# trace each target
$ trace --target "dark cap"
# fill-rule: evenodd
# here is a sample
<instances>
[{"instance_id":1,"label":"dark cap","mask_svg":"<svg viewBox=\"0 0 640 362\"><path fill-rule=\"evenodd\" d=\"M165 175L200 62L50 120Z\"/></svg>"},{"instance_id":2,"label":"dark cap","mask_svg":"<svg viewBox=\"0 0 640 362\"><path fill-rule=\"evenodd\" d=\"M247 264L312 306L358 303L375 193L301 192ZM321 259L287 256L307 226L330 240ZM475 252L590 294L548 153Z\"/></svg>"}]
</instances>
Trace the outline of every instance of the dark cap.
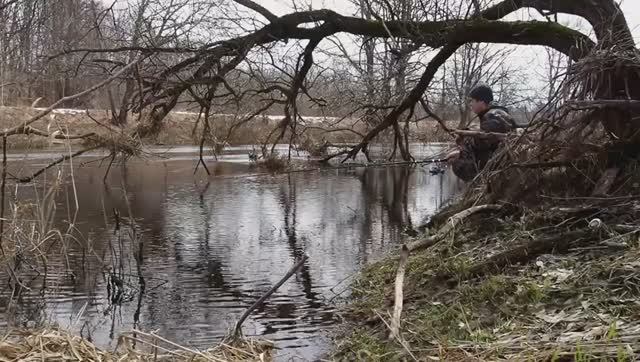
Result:
<instances>
[{"instance_id":1,"label":"dark cap","mask_svg":"<svg viewBox=\"0 0 640 362\"><path fill-rule=\"evenodd\" d=\"M493 95L492 89L489 87L485 85L479 85L475 87L470 91L469 96L471 98L479 101L483 101L488 104L492 102L494 100Z\"/></svg>"}]
</instances>

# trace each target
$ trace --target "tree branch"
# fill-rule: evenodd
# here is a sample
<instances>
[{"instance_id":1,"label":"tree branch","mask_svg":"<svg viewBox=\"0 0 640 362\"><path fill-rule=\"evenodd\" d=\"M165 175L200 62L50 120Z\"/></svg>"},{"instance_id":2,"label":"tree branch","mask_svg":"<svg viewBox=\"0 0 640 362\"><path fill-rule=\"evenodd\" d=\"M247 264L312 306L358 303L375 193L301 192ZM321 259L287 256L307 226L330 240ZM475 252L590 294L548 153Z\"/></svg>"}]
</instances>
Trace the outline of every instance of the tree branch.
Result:
<instances>
[{"instance_id":1,"label":"tree branch","mask_svg":"<svg viewBox=\"0 0 640 362\"><path fill-rule=\"evenodd\" d=\"M72 158L83 154L97 149L103 146L101 145L97 145L87 148L83 149L71 154L64 155L42 168L36 172L29 176L23 177L18 179L18 182L23 183L28 183L32 181L40 175L49 169L63 162Z\"/></svg>"},{"instance_id":2,"label":"tree branch","mask_svg":"<svg viewBox=\"0 0 640 362\"><path fill-rule=\"evenodd\" d=\"M146 105L163 96L175 97L184 91L186 87L163 88L162 83L169 75L177 73L202 60L203 62L186 83L198 78L210 71L221 58L247 52L253 46L266 44L285 39L321 39L341 32L372 37L388 38L390 36L406 38L434 48L439 48L451 43L479 42L540 45L549 46L576 59L588 53L594 46L593 42L584 34L555 23L532 21L509 22L491 21L481 19L469 20L412 22L402 21L378 22L352 17L343 16L329 10L317 10L290 14L281 17L276 21L251 34L225 41L214 47L202 51L167 70L159 78L152 81L155 85L151 93L160 92L146 101ZM312 28L301 28L297 26L310 22L319 22L323 24Z\"/></svg>"},{"instance_id":3,"label":"tree branch","mask_svg":"<svg viewBox=\"0 0 640 362\"><path fill-rule=\"evenodd\" d=\"M542 12L546 11L551 14L563 13L576 15L585 19L591 24L599 41L613 41L612 36L618 39L625 39L630 41L623 41L621 45L635 48L632 35L620 6L613 0L602 0L597 2L597 4L590 0L505 0L487 9L483 13L484 18L499 19L523 8L532 8ZM626 44L630 42L633 44Z\"/></svg>"},{"instance_id":4,"label":"tree branch","mask_svg":"<svg viewBox=\"0 0 640 362\"><path fill-rule=\"evenodd\" d=\"M17 135L18 134L29 135L33 134L44 137L52 137L55 139L73 140L74 139L83 139L97 135L93 132L82 134L76 135L60 133L54 133L50 134L46 132L30 126L22 126L22 125L17 128L12 129L11 132L6 132L5 136Z\"/></svg>"},{"instance_id":5,"label":"tree branch","mask_svg":"<svg viewBox=\"0 0 640 362\"><path fill-rule=\"evenodd\" d=\"M381 132L396 122L401 114L414 105L422 99L422 94L425 92L440 66L459 48L459 44L451 43L440 50L428 64L418 83L404 100L386 116L382 122L368 133L359 144L352 149L347 155L343 162L350 158L355 158L359 152L365 148L371 140L372 140Z\"/></svg>"},{"instance_id":6,"label":"tree branch","mask_svg":"<svg viewBox=\"0 0 640 362\"><path fill-rule=\"evenodd\" d=\"M268 10L262 6L250 0L234 0L234 3L235 2L252 10L253 10L263 16L268 20L271 22L277 21L278 17Z\"/></svg>"}]
</instances>

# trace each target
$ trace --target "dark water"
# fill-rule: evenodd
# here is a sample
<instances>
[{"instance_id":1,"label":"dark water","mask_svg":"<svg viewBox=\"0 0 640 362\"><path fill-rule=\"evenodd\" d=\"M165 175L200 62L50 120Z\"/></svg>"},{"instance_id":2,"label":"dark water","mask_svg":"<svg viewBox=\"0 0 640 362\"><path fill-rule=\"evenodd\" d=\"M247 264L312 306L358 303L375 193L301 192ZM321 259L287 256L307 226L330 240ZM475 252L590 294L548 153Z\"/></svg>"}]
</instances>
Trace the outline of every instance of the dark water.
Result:
<instances>
[{"instance_id":1,"label":"dark water","mask_svg":"<svg viewBox=\"0 0 640 362\"><path fill-rule=\"evenodd\" d=\"M310 360L318 358L330 348L327 332L337 323L335 297L348 286L349 278L366 263L401 242L404 228L421 225L460 185L449 173L433 176L428 173L430 166L344 169L274 176L256 175L247 162L247 148L233 148L217 162L207 160L214 176L192 175L196 159L191 148L159 149L164 155L113 167L105 185L102 180L107 166L83 157L74 161L73 172L66 171L64 189L58 194L54 224L63 231L72 230L75 239L48 251L46 287L41 277L30 282L31 290L10 299L6 276L0 277L0 331L10 325L35 325L41 323L56 323L83 335L103 347L115 347L118 333L136 328L148 331L155 330L164 337L189 346L207 348L224 336L244 310L281 278L303 252L310 256L304 267L248 319L243 328L244 333L276 341L281 359L296 358ZM11 157L11 173L22 173L45 164L57 154L48 153L24 162L24 155L16 154ZM17 193L18 199L43 198L45 188L39 183L11 188L12 197ZM440 151L437 145L416 150L424 156ZM129 209L136 222L128 222ZM139 267L143 278L139 278L136 258L140 261ZM46 176L50 180L56 174L55 170Z\"/></svg>"}]
</instances>

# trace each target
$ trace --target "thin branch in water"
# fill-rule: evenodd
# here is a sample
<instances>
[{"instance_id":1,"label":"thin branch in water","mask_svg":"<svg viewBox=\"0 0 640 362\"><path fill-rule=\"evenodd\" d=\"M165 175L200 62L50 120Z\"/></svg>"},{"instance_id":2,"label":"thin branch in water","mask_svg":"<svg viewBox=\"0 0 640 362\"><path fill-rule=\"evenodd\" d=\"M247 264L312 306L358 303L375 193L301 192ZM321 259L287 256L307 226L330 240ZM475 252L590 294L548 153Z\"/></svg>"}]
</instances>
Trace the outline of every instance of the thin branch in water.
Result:
<instances>
[{"instance_id":1,"label":"thin branch in water","mask_svg":"<svg viewBox=\"0 0 640 362\"><path fill-rule=\"evenodd\" d=\"M111 169L116 157L116 152L114 151L112 151L109 164L103 178L103 183L106 183L107 179Z\"/></svg>"},{"instance_id":2,"label":"thin branch in water","mask_svg":"<svg viewBox=\"0 0 640 362\"><path fill-rule=\"evenodd\" d=\"M98 145L91 147L80 150L72 154L62 156L36 172L29 176L23 177L16 180L21 183L28 183L32 181L46 171L51 168L63 162L72 158L83 154L97 149L101 147L101 145Z\"/></svg>"},{"instance_id":3,"label":"thin branch in water","mask_svg":"<svg viewBox=\"0 0 640 362\"><path fill-rule=\"evenodd\" d=\"M277 283L261 297L251 306L245 311L236 324L233 333L233 337L239 337L242 332L241 328L243 323L253 311L257 308L277 290L281 286L292 276L296 273L297 270L301 268L308 258L307 254L303 254L303 255L292 267L278 283Z\"/></svg>"}]
</instances>

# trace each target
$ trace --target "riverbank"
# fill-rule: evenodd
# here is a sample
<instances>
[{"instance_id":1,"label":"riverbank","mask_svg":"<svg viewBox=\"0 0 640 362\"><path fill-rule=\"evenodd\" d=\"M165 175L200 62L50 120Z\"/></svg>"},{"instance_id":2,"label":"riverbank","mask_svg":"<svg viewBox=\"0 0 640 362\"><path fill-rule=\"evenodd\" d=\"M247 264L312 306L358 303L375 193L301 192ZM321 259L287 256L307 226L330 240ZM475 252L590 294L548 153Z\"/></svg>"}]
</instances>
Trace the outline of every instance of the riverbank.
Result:
<instances>
[{"instance_id":1,"label":"riverbank","mask_svg":"<svg viewBox=\"0 0 640 362\"><path fill-rule=\"evenodd\" d=\"M108 351L98 348L90 341L81 337L72 335L63 330L52 328L48 329L10 331L0 337L0 361L59 361L66 360L96 362L127 361L272 361L271 351L273 347L271 343L240 339L223 343L204 351L197 350L168 341L156 335L140 332L133 332L121 335L118 340L118 345L115 351Z\"/></svg>"},{"instance_id":2,"label":"riverbank","mask_svg":"<svg viewBox=\"0 0 640 362\"><path fill-rule=\"evenodd\" d=\"M127 134L132 133L139 120L138 115L130 115L128 125L122 129L110 127L111 112L103 110L87 110L59 109L32 124L35 128L48 133L59 132L75 135L93 133L104 136L113 133L115 129L122 130ZM281 120L281 117L263 115L255 117L251 122L241 123L245 115L220 115L211 116L211 133L208 144L216 142L233 146L242 145L261 144ZM338 125L334 124L340 120L329 117L306 117L307 127L298 141L299 147L313 153L320 153L325 142L333 144L347 144L359 142L362 135L366 130L358 120L345 119ZM158 134L143 140L146 144L157 145L199 145L204 124L198 113L188 112L171 112L164 121L164 126ZM0 107L0 129L6 129L20 125L42 110L33 108L15 107ZM44 148L51 146L52 142L67 142L63 140L51 140L45 137L30 135L15 135L7 139L9 149ZM423 122L418 126L412 126L412 130L417 136L415 141L426 142L451 141L451 137L436 124ZM71 140L71 144L81 144L83 140ZM283 140L288 140L287 134Z\"/></svg>"},{"instance_id":3,"label":"riverbank","mask_svg":"<svg viewBox=\"0 0 640 362\"><path fill-rule=\"evenodd\" d=\"M367 267L353 284L351 299L345 312L348 322L345 333L338 340L334 358L363 359L374 361L409 360L485 361L490 360L615 360L620 361L635 360L640 350L640 246L634 205L638 205L638 197L612 199L596 198L550 200L533 209L506 206L468 209L453 216L452 207L436 216L430 230L439 230L407 242L410 251L403 284L403 304L398 337L390 337L396 293L395 284L399 267L398 255L391 255ZM623 208L633 210L625 214Z\"/></svg>"}]
</instances>

